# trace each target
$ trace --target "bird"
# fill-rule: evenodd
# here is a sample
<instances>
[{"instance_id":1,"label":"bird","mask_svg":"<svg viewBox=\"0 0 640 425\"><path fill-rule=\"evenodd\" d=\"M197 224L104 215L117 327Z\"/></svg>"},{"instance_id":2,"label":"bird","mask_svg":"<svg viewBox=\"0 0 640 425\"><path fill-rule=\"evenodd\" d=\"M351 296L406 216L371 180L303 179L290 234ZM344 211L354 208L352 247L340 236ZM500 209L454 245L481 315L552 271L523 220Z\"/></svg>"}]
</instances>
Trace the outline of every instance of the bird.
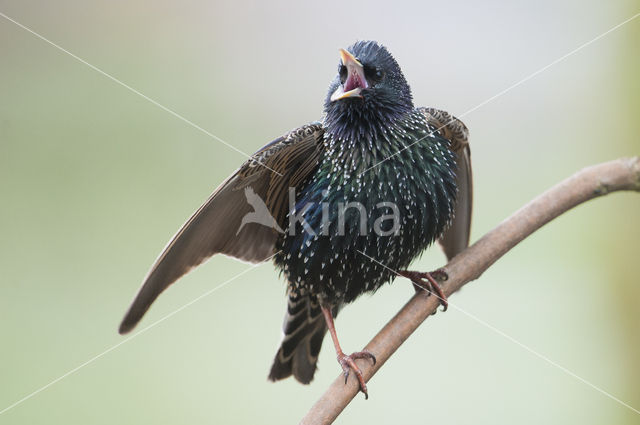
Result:
<instances>
[{"instance_id":1,"label":"bird","mask_svg":"<svg viewBox=\"0 0 640 425\"><path fill-rule=\"evenodd\" d=\"M437 240L449 260L469 245L473 191L468 129L458 118L440 109L414 106L411 89L396 60L385 46L373 40L361 40L339 51L338 71L329 86L321 119L291 130L257 151L217 188L176 234L152 266L120 325L119 332L125 334L134 328L161 292L193 268L218 253L251 263L272 261L286 282L287 303L282 339L267 377L275 382L291 376L303 384L311 383L317 368L318 357L326 332L330 333L346 383L352 371L366 399L369 390L355 359L367 359L375 364L375 354L365 350L346 355L339 344L334 321L340 310L365 293L372 293L399 276L409 278L415 286L437 295L446 310L447 300L432 273L407 270L412 261ZM272 219L251 220L251 214L258 213L257 197L265 204Z\"/></svg>"}]
</instances>

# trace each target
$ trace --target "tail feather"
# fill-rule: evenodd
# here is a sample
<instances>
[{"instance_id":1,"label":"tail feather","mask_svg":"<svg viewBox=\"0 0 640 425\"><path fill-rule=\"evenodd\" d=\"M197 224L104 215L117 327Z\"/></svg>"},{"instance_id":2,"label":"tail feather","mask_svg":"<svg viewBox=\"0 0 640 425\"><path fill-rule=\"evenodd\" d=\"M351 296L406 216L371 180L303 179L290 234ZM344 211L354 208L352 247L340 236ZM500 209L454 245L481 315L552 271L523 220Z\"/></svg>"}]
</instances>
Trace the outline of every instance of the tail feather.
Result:
<instances>
[{"instance_id":1,"label":"tail feather","mask_svg":"<svg viewBox=\"0 0 640 425\"><path fill-rule=\"evenodd\" d=\"M283 330L284 335L280 346L273 363L269 376L270 380L275 381L286 378L292 375L301 383L308 384L313 378L317 365L317 360L327 328L319 303L316 299L309 296L295 297L290 296L284 321ZM336 316L338 308L335 308L333 312Z\"/></svg>"}]
</instances>

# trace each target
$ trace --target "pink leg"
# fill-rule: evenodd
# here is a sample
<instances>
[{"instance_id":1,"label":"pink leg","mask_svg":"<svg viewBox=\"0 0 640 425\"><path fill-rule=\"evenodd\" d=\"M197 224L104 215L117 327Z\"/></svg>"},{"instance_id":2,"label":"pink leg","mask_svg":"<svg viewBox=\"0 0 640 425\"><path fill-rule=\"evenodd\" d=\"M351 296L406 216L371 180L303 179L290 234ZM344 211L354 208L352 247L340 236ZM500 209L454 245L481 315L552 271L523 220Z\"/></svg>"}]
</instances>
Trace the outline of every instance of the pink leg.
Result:
<instances>
[{"instance_id":1,"label":"pink leg","mask_svg":"<svg viewBox=\"0 0 640 425\"><path fill-rule=\"evenodd\" d=\"M359 381L360 389L365 395L365 399L368 399L367 387L361 371L354 361L357 359L371 359L375 366L376 360L374 355L367 351L355 352L350 355L345 355L341 348L338 340L330 307L322 305L321 308L335 347L338 361L342 368L345 376L345 385L351 370L355 373L356 377Z\"/></svg>"}]
</instances>

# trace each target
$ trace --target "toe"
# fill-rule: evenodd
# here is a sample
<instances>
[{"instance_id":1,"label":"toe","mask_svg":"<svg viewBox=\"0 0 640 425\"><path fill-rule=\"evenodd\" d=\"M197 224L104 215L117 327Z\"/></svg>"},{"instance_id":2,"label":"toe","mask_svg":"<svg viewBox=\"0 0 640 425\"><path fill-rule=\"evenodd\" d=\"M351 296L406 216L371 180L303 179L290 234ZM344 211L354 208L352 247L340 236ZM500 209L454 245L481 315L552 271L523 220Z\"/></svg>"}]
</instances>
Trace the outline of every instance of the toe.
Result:
<instances>
[{"instance_id":1,"label":"toe","mask_svg":"<svg viewBox=\"0 0 640 425\"><path fill-rule=\"evenodd\" d=\"M355 376L359 383L360 391L364 393L366 399L368 399L368 390L362 372L356 364L354 359L366 358L370 358L375 362L375 356L368 352L364 351L342 356L338 359L343 369L345 377L345 385L346 383L351 371L353 371Z\"/></svg>"}]
</instances>

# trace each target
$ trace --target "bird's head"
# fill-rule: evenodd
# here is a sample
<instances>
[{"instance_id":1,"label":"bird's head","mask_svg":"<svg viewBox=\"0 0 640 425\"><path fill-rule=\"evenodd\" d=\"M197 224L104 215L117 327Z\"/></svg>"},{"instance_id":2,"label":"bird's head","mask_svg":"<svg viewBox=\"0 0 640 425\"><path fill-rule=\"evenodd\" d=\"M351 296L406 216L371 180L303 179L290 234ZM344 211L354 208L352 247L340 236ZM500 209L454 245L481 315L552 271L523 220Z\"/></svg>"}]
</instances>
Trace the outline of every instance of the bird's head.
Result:
<instances>
[{"instance_id":1,"label":"bird's head","mask_svg":"<svg viewBox=\"0 0 640 425\"><path fill-rule=\"evenodd\" d=\"M366 135L386 125L391 125L392 121L401 117L413 109L411 90L404 77L398 64L385 47L374 41L359 41L346 49L341 49L337 76L331 83L325 103L326 120L330 128L344 136L355 135Z\"/></svg>"}]
</instances>

